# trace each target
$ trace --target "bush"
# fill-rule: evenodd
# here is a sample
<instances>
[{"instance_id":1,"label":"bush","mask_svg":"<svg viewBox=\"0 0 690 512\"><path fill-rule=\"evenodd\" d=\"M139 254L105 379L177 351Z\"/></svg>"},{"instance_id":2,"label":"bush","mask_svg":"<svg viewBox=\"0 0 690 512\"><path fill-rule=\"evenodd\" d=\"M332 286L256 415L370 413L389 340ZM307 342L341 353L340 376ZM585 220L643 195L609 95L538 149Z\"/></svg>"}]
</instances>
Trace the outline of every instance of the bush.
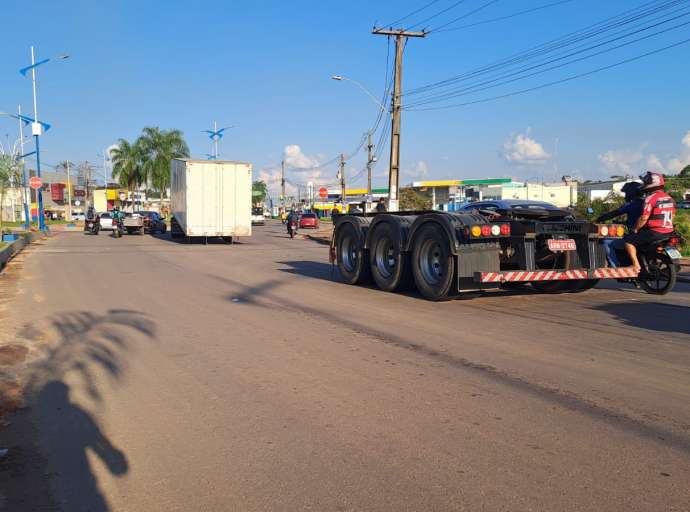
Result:
<instances>
[{"instance_id":1,"label":"bush","mask_svg":"<svg viewBox=\"0 0 690 512\"><path fill-rule=\"evenodd\" d=\"M678 233L685 239L685 244L681 247L681 251L684 256L690 256L690 211L686 210L678 210L674 223L675 228Z\"/></svg>"},{"instance_id":2,"label":"bush","mask_svg":"<svg viewBox=\"0 0 690 512\"><path fill-rule=\"evenodd\" d=\"M624 198L612 192L604 199L597 199L591 200L584 194L579 194L577 203L575 209L582 217L588 220L593 221L603 214L621 207L624 203ZM594 211L591 213L587 212L590 207Z\"/></svg>"}]
</instances>

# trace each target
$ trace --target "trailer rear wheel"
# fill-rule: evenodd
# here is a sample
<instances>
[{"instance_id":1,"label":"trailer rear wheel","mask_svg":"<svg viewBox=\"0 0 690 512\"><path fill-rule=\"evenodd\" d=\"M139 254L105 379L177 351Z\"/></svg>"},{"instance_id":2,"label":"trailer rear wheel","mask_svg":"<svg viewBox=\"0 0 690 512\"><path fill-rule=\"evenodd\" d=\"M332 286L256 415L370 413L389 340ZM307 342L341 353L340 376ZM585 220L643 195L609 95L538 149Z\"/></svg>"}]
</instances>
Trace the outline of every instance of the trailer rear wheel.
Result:
<instances>
[{"instance_id":1,"label":"trailer rear wheel","mask_svg":"<svg viewBox=\"0 0 690 512\"><path fill-rule=\"evenodd\" d=\"M402 252L394 232L395 227L386 222L377 225L371 239L371 245L369 251L369 261L372 277L380 289L391 292L411 286L411 273L409 267L409 255Z\"/></svg>"},{"instance_id":2,"label":"trailer rear wheel","mask_svg":"<svg viewBox=\"0 0 690 512\"><path fill-rule=\"evenodd\" d=\"M337 264L341 275L345 283L350 284L362 284L369 281L371 275L366 256L363 241L352 224L346 223L337 230L336 249L336 254Z\"/></svg>"},{"instance_id":3,"label":"trailer rear wheel","mask_svg":"<svg viewBox=\"0 0 690 512\"><path fill-rule=\"evenodd\" d=\"M415 283L420 293L428 300L439 301L448 299L454 282L455 270L455 260L453 255L450 251L450 243L447 235L441 227L435 224L427 224L420 228L414 240L412 255L412 270Z\"/></svg>"},{"instance_id":4,"label":"trailer rear wheel","mask_svg":"<svg viewBox=\"0 0 690 512\"><path fill-rule=\"evenodd\" d=\"M174 239L180 238L185 235L184 234L184 233L179 225L179 224L175 218L176 217L172 217L171 220L171 229L170 227L171 234L171 238L176 238Z\"/></svg>"}]
</instances>

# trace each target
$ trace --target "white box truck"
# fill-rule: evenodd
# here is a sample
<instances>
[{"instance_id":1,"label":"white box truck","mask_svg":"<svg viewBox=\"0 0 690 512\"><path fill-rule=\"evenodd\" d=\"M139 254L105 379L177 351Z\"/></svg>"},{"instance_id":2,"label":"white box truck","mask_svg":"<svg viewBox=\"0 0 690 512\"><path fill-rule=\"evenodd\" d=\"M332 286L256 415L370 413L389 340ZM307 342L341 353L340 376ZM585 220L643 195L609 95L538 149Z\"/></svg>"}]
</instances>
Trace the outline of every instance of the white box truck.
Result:
<instances>
[{"instance_id":1,"label":"white box truck","mask_svg":"<svg viewBox=\"0 0 690 512\"><path fill-rule=\"evenodd\" d=\"M251 235L252 185L252 165L248 163L225 161L182 159L174 159L171 163L171 234L172 238L189 237L221 237L227 241Z\"/></svg>"}]
</instances>

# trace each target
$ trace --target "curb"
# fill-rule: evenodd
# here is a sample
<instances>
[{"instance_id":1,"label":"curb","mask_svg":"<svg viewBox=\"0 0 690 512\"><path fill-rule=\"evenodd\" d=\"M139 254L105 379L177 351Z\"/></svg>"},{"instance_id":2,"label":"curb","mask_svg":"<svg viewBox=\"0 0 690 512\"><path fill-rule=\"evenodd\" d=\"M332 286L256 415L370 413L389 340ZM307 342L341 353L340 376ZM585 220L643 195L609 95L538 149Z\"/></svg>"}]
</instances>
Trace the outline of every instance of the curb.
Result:
<instances>
[{"instance_id":1,"label":"curb","mask_svg":"<svg viewBox=\"0 0 690 512\"><path fill-rule=\"evenodd\" d=\"M9 261L20 252L29 244L42 237L42 234L32 232L27 235L23 235L17 240L11 243L6 247L0 250L0 270L1 272Z\"/></svg>"}]
</instances>

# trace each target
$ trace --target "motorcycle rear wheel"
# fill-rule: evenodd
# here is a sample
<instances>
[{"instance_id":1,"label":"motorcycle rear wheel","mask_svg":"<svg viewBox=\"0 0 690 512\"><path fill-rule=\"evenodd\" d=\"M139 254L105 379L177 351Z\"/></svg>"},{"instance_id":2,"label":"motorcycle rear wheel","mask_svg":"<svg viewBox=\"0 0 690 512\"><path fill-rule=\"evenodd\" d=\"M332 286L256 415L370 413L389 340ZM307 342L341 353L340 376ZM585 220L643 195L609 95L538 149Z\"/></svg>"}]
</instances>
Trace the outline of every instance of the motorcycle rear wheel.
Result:
<instances>
[{"instance_id":1,"label":"motorcycle rear wheel","mask_svg":"<svg viewBox=\"0 0 690 512\"><path fill-rule=\"evenodd\" d=\"M674 288L677 278L677 269L675 263L665 254L657 254L645 262L644 269L642 270L638 279L640 285L647 293L655 295L664 295L670 292Z\"/></svg>"}]
</instances>

